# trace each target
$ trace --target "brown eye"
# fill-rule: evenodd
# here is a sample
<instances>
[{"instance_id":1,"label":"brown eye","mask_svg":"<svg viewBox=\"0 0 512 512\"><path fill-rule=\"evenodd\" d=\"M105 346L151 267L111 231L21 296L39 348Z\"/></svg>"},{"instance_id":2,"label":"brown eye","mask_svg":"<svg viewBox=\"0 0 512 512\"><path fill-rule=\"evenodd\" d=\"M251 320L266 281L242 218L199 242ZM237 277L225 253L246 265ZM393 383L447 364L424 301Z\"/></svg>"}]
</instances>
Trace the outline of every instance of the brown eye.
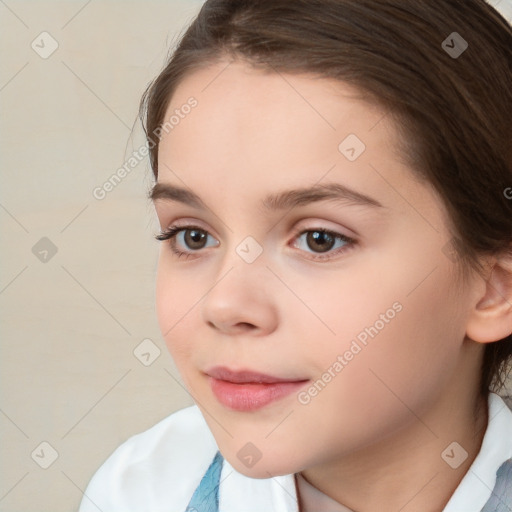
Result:
<instances>
[{"instance_id":1,"label":"brown eye","mask_svg":"<svg viewBox=\"0 0 512 512\"><path fill-rule=\"evenodd\" d=\"M342 234L321 228L309 229L300 231L296 233L296 237L297 241L293 245L305 252L310 254L309 259L318 260L328 260L352 248L357 242L353 239Z\"/></svg>"},{"instance_id":2,"label":"brown eye","mask_svg":"<svg viewBox=\"0 0 512 512\"><path fill-rule=\"evenodd\" d=\"M184 235L184 243L186 247L195 250L201 249L205 246L207 238L207 234L205 231L197 229L183 229Z\"/></svg>"},{"instance_id":3,"label":"brown eye","mask_svg":"<svg viewBox=\"0 0 512 512\"><path fill-rule=\"evenodd\" d=\"M168 241L173 252L179 256L192 256L195 252L199 253L201 249L207 247L209 235L214 243L209 246L216 246L220 244L206 231L196 226L172 226L155 237L158 241Z\"/></svg>"},{"instance_id":4,"label":"brown eye","mask_svg":"<svg viewBox=\"0 0 512 512\"><path fill-rule=\"evenodd\" d=\"M308 246L313 250L319 252L325 252L330 250L334 245L335 241L335 237L331 236L328 232L324 231L309 231L306 238L306 242Z\"/></svg>"}]
</instances>

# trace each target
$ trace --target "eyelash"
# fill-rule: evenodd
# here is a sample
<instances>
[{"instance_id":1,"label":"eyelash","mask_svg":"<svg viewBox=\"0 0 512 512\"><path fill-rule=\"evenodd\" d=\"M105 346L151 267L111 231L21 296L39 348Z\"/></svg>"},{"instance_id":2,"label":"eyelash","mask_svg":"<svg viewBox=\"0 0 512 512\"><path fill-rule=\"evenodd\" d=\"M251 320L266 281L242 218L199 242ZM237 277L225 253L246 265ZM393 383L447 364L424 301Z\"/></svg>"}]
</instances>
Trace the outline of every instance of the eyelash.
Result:
<instances>
[{"instance_id":1,"label":"eyelash","mask_svg":"<svg viewBox=\"0 0 512 512\"><path fill-rule=\"evenodd\" d=\"M296 230L293 235L294 239L307 233L314 232L319 232L327 234L335 239L339 239L346 243L346 245L336 250L329 256L324 256L314 255L316 253L308 253L313 255L312 260L330 260L339 254L345 252L354 246L358 241L340 233L322 228L311 228L309 229ZM187 259L193 256L193 253L179 250L176 245L176 237L181 231L196 230L209 234L206 230L194 225L186 225L182 226L171 226L154 237L159 241L168 241L172 251L179 258L183 257ZM198 250L192 252L200 252Z\"/></svg>"}]
</instances>

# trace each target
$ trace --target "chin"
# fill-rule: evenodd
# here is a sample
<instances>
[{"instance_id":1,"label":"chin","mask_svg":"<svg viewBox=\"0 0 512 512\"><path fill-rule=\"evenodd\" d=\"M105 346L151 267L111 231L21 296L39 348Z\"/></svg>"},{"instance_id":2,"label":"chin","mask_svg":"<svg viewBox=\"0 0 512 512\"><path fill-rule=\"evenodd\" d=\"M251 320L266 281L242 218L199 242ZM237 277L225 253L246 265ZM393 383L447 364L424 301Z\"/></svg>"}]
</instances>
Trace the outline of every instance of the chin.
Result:
<instances>
[{"instance_id":1,"label":"chin","mask_svg":"<svg viewBox=\"0 0 512 512\"><path fill-rule=\"evenodd\" d=\"M267 460L263 457L251 467L246 466L234 453L234 457L224 457L234 469L240 473L250 478L259 479L264 479L284 475L296 473L296 469L289 464L284 464L271 458Z\"/></svg>"}]
</instances>

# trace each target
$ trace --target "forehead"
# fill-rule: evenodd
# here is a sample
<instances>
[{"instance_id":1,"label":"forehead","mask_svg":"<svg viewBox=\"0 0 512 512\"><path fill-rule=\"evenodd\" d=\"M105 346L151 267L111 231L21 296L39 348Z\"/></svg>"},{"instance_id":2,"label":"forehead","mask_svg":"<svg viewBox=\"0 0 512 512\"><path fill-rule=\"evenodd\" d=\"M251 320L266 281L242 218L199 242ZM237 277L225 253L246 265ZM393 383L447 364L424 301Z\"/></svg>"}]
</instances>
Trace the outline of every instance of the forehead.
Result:
<instances>
[{"instance_id":1,"label":"forehead","mask_svg":"<svg viewBox=\"0 0 512 512\"><path fill-rule=\"evenodd\" d=\"M280 141L291 138L296 141L316 143L322 138L329 139L334 131L339 136L351 130L364 138L385 116L383 109L375 104L364 100L361 92L347 83L303 74L287 74L254 68L244 61L221 61L187 75L179 84L172 98L165 117L169 118L175 110L181 108L192 95L198 100L198 106L191 113L197 121L208 119L207 128L217 128L215 136L219 138L228 134L232 141L235 131L238 135L237 139L240 143L249 131L261 133L260 140L278 137ZM395 135L389 128L386 133L391 139ZM194 124L194 130L198 129L200 125Z\"/></svg>"},{"instance_id":2,"label":"forehead","mask_svg":"<svg viewBox=\"0 0 512 512\"><path fill-rule=\"evenodd\" d=\"M397 148L397 134L387 113L376 104L365 101L358 90L346 83L306 75L271 72L255 69L243 62L223 61L191 73L179 84L171 100L164 119L181 114L178 122L162 137L159 147L159 181L185 185L203 196L222 185L224 198L242 191L245 196L267 196L270 191L309 186L325 181L335 181L370 195L383 204L397 202L397 191L413 194L412 188L418 186ZM194 109L182 109L192 97L198 102Z\"/></svg>"}]
</instances>

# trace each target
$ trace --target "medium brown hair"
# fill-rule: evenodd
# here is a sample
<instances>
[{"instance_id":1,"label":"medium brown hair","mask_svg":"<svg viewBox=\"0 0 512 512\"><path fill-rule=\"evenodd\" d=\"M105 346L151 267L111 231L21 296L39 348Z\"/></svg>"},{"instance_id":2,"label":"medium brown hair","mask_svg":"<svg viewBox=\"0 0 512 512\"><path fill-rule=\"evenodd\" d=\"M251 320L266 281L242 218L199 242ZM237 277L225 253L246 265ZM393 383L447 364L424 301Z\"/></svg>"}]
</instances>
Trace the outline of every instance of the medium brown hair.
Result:
<instances>
[{"instance_id":1,"label":"medium brown hair","mask_svg":"<svg viewBox=\"0 0 512 512\"><path fill-rule=\"evenodd\" d=\"M195 70L229 57L238 58L271 72L302 73L339 80L353 85L370 101L377 102L395 121L407 162L420 179L431 184L446 206L449 215L453 249L464 275L469 267L482 272L481 256L512 254L512 201L505 193L512 184L512 29L506 20L483 0L207 0L180 40L164 69L145 92L141 102L140 114L150 149L150 160L155 180L158 176L158 135L171 98L181 80ZM511 335L502 340L486 344L482 364L480 392L485 395L490 390L497 392L504 386L509 361L512 356L512 339ZM458 56L447 51L455 45L453 37L466 40L468 48Z\"/></svg>"}]
</instances>

